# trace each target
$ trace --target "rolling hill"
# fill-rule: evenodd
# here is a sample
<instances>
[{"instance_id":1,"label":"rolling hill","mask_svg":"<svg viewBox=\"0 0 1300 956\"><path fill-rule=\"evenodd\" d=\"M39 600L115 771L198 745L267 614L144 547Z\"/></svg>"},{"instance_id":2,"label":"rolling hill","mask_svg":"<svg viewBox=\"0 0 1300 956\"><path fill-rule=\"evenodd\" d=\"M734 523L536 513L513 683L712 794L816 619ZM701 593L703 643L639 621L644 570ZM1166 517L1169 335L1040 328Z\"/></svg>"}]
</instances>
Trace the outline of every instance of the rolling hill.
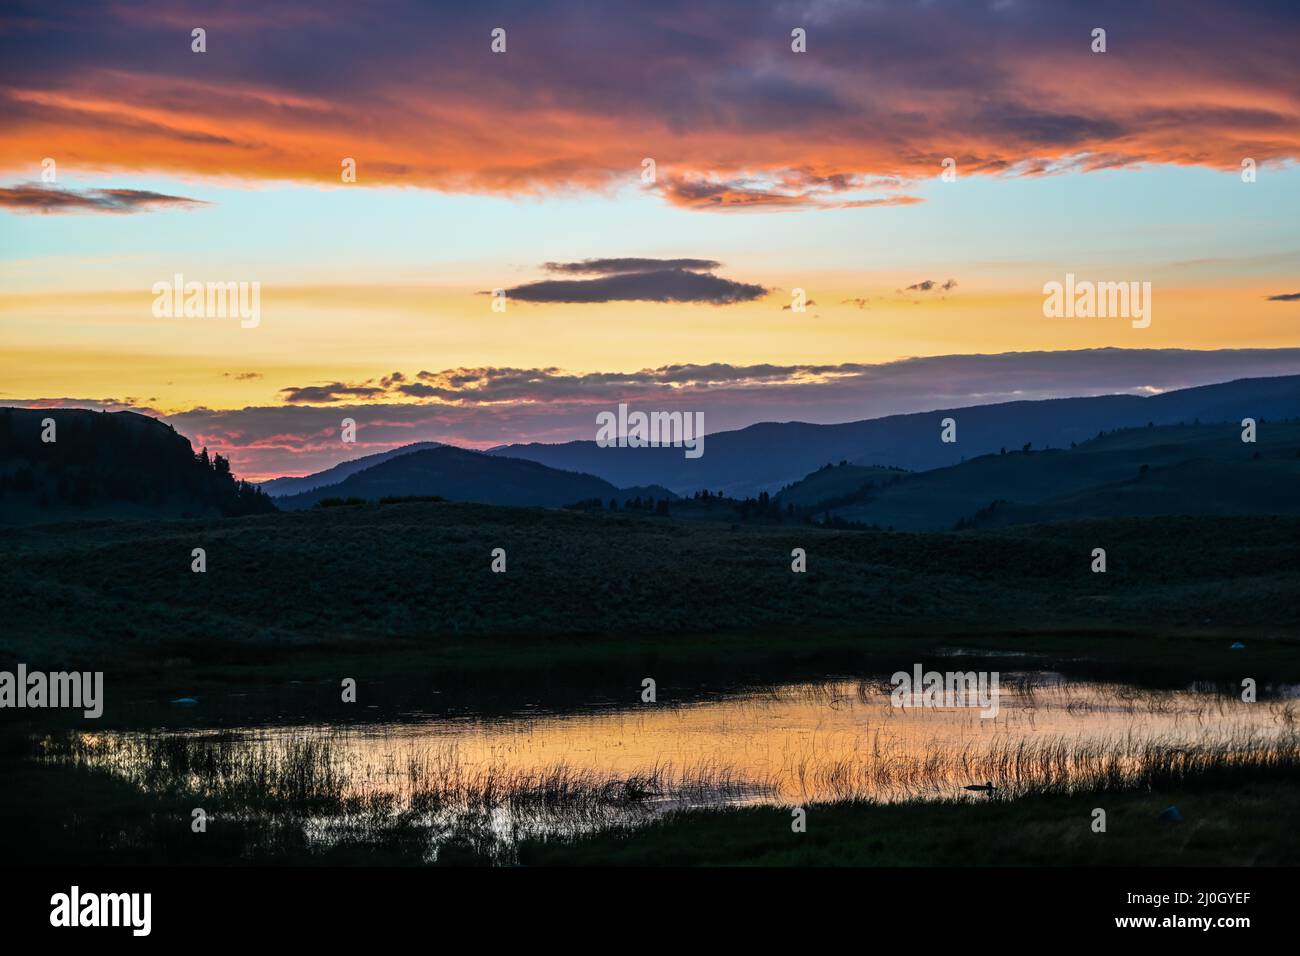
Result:
<instances>
[{"instance_id":1,"label":"rolling hill","mask_svg":"<svg viewBox=\"0 0 1300 956\"><path fill-rule=\"evenodd\" d=\"M628 494L672 496L665 488L620 489L597 477L554 469L531 461L495 456L443 444L439 447L398 455L351 475L340 482L276 499L279 507L289 510L302 510L330 498L377 500L387 497L436 496L452 501L486 504L558 507L594 499L606 502L614 497L621 502Z\"/></svg>"},{"instance_id":2,"label":"rolling hill","mask_svg":"<svg viewBox=\"0 0 1300 956\"><path fill-rule=\"evenodd\" d=\"M900 469L877 466L864 466L841 462L838 466L829 464L810 474L801 480L783 488L774 498L779 506L793 505L798 509L807 509L837 501L855 495L866 486L879 484L896 479L907 473Z\"/></svg>"},{"instance_id":3,"label":"rolling hill","mask_svg":"<svg viewBox=\"0 0 1300 956\"><path fill-rule=\"evenodd\" d=\"M1238 422L1244 417L1275 419L1300 417L1300 376L1245 379L1173 391L1147 397L1116 395L1004 403L899 415L842 424L760 423L739 430L708 434L702 458L686 459L681 448L601 448L592 441L504 446L489 453L535 461L553 468L593 474L617 485L659 484L685 496L702 487L739 497L777 490L804 477L825 464L845 460L859 466L891 466L920 471L955 465L966 459L1023 446L1060 448L1088 440L1102 430L1195 422ZM958 441L947 445L939 440L942 418L956 419Z\"/></svg>"},{"instance_id":4,"label":"rolling hill","mask_svg":"<svg viewBox=\"0 0 1300 956\"><path fill-rule=\"evenodd\" d=\"M1300 514L1300 421L1260 422L1256 443L1242 443L1239 424L1144 427L1107 433L1068 449L1017 451L982 456L951 467L900 475L832 505L825 513L844 520L900 530L940 530L958 525L980 527L1104 517L1193 515Z\"/></svg>"},{"instance_id":5,"label":"rolling hill","mask_svg":"<svg viewBox=\"0 0 1300 956\"><path fill-rule=\"evenodd\" d=\"M323 471L299 477L282 477L263 482L260 486L263 491L275 498L303 493L321 487L336 484L356 473L398 456L439 447L443 443L427 441L408 444L397 448L343 462Z\"/></svg>"}]
</instances>

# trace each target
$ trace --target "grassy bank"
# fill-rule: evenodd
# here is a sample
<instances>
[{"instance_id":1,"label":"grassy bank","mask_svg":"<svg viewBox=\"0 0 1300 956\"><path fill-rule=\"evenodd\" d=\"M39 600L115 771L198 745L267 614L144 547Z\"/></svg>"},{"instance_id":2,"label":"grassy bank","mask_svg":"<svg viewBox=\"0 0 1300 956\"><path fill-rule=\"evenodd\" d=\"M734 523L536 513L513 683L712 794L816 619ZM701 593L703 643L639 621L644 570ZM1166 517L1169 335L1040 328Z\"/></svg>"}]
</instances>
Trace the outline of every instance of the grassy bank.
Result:
<instances>
[{"instance_id":1,"label":"grassy bank","mask_svg":"<svg viewBox=\"0 0 1300 956\"><path fill-rule=\"evenodd\" d=\"M86 523L0 531L0 596L8 614L0 645L0 663L104 669L119 686L155 686L174 694L178 683L336 680L342 666L359 679L384 680L417 670L510 680L510 674L592 671L596 678L651 663L708 680L711 664L724 659L733 673L895 663L953 648L1024 655L1028 664L1116 665L1130 679L1237 679L1244 656L1228 646L1245 641L1252 675L1261 681L1299 678L1300 520L1284 518L1117 519L979 532L896 533L835 531L803 527L734 528L645 517L411 502L221 520ZM1108 573L1089 571L1094 547L1107 548ZM490 573L491 550L507 550L507 573ZM792 574L790 552L806 549L808 573ZM192 548L206 550L207 572L191 572Z\"/></svg>"},{"instance_id":2,"label":"grassy bank","mask_svg":"<svg viewBox=\"0 0 1300 956\"><path fill-rule=\"evenodd\" d=\"M482 864L502 859L527 865L757 865L966 866L1009 865L1294 865L1300 858L1300 773L1294 742L1243 757L1212 749L1189 761L1175 751L1153 751L1143 769L1127 781L1099 774L1081 781L1082 791L1056 792L1051 786L1029 787L1021 797L878 804L855 799L808 805L806 833L793 833L789 807L708 809L640 816L636 827L617 823L625 810L643 805L662 780L602 781L558 771L524 779L431 773L409 801L386 800L374 792L344 793L318 751L302 750L285 763L223 751L208 755L194 741L158 740L146 743L156 758L130 775L68 759L36 759L11 747L2 760L7 785L0 789L0 818L24 820L24 826L0 829L0 849L9 861L47 865L218 864L422 864ZM606 827L586 836L523 840L503 857L489 829L503 811L516 815L565 813L577 827ZM212 814L206 832L194 833L190 823L196 806ZM1162 823L1157 816L1169 805L1177 805L1183 822ZM1106 811L1106 833L1092 831L1096 807ZM452 828L436 811L455 810Z\"/></svg>"},{"instance_id":3,"label":"grassy bank","mask_svg":"<svg viewBox=\"0 0 1300 956\"><path fill-rule=\"evenodd\" d=\"M846 803L813 806L807 809L807 832L793 833L789 809L763 808L686 812L632 831L602 834L572 842L528 842L519 851L524 865L756 866L1093 866L1294 865L1300 858L1300 790L1294 780L1261 782L1219 789L1185 788L1103 795L1039 796L1010 801L973 800L957 804L904 804L876 806ZM1169 805L1177 805L1185 821L1164 824L1156 818ZM1107 832L1092 832L1093 810L1099 806L1107 812Z\"/></svg>"}]
</instances>

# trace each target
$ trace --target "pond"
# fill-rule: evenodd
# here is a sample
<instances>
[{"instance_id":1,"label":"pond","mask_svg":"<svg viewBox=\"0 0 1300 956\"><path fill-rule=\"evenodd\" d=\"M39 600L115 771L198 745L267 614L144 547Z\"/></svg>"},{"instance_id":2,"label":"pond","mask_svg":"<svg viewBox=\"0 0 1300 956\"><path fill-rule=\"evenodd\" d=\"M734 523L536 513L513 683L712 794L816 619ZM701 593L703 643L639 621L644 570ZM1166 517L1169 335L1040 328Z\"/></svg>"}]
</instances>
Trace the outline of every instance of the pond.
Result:
<instances>
[{"instance_id":1,"label":"pond","mask_svg":"<svg viewBox=\"0 0 1300 956\"><path fill-rule=\"evenodd\" d=\"M1119 684L1070 680L1052 672L1002 674L995 715L980 707L895 706L887 678L845 678L761 687L694 700L544 712L527 707L510 714L407 715L371 724L278 726L69 734L67 741L49 743L47 758L108 768L147 791L192 793L212 815L291 814L305 821L315 840L339 839L360 827L380 830L395 823L427 833L430 859L444 842L471 834L474 842L507 849L522 838L574 833L607 826L631 826L669 810L758 803L792 806L833 800L1000 799L1080 788L1118 788L1175 779L1183 773L1261 758L1278 745L1295 746L1297 688L1276 688L1253 703L1212 688L1149 690ZM992 783L992 794L965 789Z\"/></svg>"}]
</instances>

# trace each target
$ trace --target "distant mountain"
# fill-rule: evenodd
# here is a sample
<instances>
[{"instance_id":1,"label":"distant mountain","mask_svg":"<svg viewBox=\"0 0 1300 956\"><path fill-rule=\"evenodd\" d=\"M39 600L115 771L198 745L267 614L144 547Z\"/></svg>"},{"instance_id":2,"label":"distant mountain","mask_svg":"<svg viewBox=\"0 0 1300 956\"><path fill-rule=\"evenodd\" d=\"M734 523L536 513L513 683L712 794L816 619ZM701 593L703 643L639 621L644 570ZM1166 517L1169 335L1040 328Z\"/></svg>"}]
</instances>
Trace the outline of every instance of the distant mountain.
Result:
<instances>
[{"instance_id":1,"label":"distant mountain","mask_svg":"<svg viewBox=\"0 0 1300 956\"><path fill-rule=\"evenodd\" d=\"M408 444L394 449L345 461L323 471L300 477L282 477L262 482L260 488L274 498L303 493L321 487L339 483L351 475L400 455L440 447L440 442L425 441Z\"/></svg>"},{"instance_id":2,"label":"distant mountain","mask_svg":"<svg viewBox=\"0 0 1300 956\"><path fill-rule=\"evenodd\" d=\"M702 487L740 497L781 489L828 463L844 460L860 466L893 466L919 471L954 465L967 458L1024 446L1061 448L1091 438L1101 430L1189 422L1233 422L1245 417L1276 419L1300 416L1300 376L1249 379L1173 391L1147 397L1119 395L1005 403L900 415L842 424L760 423L738 430L706 435L702 458L686 459L682 448L632 448L598 447L593 440L560 444L518 444L492 450L492 454L532 460L554 468L589 473L618 485L659 484L685 496ZM949 416L957 421L957 443L940 442L941 421Z\"/></svg>"},{"instance_id":3,"label":"distant mountain","mask_svg":"<svg viewBox=\"0 0 1300 956\"><path fill-rule=\"evenodd\" d=\"M309 508L325 498L378 500L385 497L438 496L451 501L489 504L558 507L596 499L605 503L614 498L621 504L632 490L622 490L595 476L553 469L540 463L445 446L395 456L356 473L335 484L276 499L279 507L290 510ZM636 494L655 494L653 487L634 490ZM657 489L663 497L672 494L665 489Z\"/></svg>"},{"instance_id":4,"label":"distant mountain","mask_svg":"<svg viewBox=\"0 0 1300 956\"><path fill-rule=\"evenodd\" d=\"M1260 421L1255 443L1242 443L1240 423L1141 427L1106 434L1072 448L1037 451L1011 451L979 457L955 466L918 473L900 473L814 515L820 521L826 515L862 524L906 530L930 530L962 527L985 527L1075 519L1131 516L1300 514L1300 421Z\"/></svg>"},{"instance_id":5,"label":"distant mountain","mask_svg":"<svg viewBox=\"0 0 1300 956\"><path fill-rule=\"evenodd\" d=\"M267 513L276 510L270 499L250 484L236 480L222 456L209 457L205 448L198 456L187 439L159 420L128 411L110 413L68 408L50 409L0 408L0 523L22 524L95 518L178 517ZM53 420L52 432L42 423Z\"/></svg>"}]
</instances>

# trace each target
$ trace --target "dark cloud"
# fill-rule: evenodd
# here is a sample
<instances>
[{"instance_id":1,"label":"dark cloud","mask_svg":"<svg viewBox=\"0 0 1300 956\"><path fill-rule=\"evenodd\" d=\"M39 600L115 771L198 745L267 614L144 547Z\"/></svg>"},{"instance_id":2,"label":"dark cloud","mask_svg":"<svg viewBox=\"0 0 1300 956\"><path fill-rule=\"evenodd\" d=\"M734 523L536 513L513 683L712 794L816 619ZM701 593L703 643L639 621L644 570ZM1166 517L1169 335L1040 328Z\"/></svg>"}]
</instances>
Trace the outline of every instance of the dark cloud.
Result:
<instances>
[{"instance_id":1,"label":"dark cloud","mask_svg":"<svg viewBox=\"0 0 1300 956\"><path fill-rule=\"evenodd\" d=\"M611 258L589 259L571 263L547 262L542 266L547 271L566 274L615 274L666 269L682 269L696 271L711 271L720 267L721 263L713 260L684 258L674 259L626 258Z\"/></svg>"},{"instance_id":2,"label":"dark cloud","mask_svg":"<svg viewBox=\"0 0 1300 956\"><path fill-rule=\"evenodd\" d=\"M668 182L664 187L665 195L676 205L698 209L728 210L779 207L798 208L811 204L811 199L805 194L787 194L775 192L764 188L755 188L740 182L695 179Z\"/></svg>"},{"instance_id":3,"label":"dark cloud","mask_svg":"<svg viewBox=\"0 0 1300 956\"><path fill-rule=\"evenodd\" d=\"M1106 141L1118 139L1126 132L1126 126L1114 120L1066 113L1053 113L1025 108L1016 104L1003 104L984 108L976 114L980 127L999 133L999 139L1005 142L1021 142L1032 143L1041 148L1068 148L1095 141Z\"/></svg>"},{"instance_id":4,"label":"dark cloud","mask_svg":"<svg viewBox=\"0 0 1300 956\"><path fill-rule=\"evenodd\" d=\"M22 212L65 213L95 213L126 214L165 208L190 208L209 204L204 201L147 191L126 189L89 189L80 191L36 184L22 184L11 187L0 187L0 207Z\"/></svg>"},{"instance_id":5,"label":"dark cloud","mask_svg":"<svg viewBox=\"0 0 1300 956\"><path fill-rule=\"evenodd\" d=\"M526 369L503 367L458 368L434 372L423 369L414 376L416 382L399 372L356 384L334 383L328 385L282 388L286 403L321 404L367 398L412 398L455 403L463 407L514 401L543 403L557 401L584 401L630 390L646 393L671 392L684 387L750 386L786 382L804 378L855 374L869 367L850 363L835 365L762 365L739 366L723 363L673 365L630 372L601 372L574 374L554 367Z\"/></svg>"},{"instance_id":6,"label":"dark cloud","mask_svg":"<svg viewBox=\"0 0 1300 956\"><path fill-rule=\"evenodd\" d=\"M949 279L941 283L936 280L928 279L906 287L902 292L919 292L923 293L932 291L936 289L943 291L950 291L958 285L955 279Z\"/></svg>"},{"instance_id":7,"label":"dark cloud","mask_svg":"<svg viewBox=\"0 0 1300 956\"><path fill-rule=\"evenodd\" d=\"M1237 169L1244 155L1269 164L1294 159L1300 149L1300 97L1294 75L1300 11L1295 3L1250 3L1247 16L1219 0L1165 0L1153 4L989 2L756 4L742 0L668 0L620 5L618 17L596 17L582 0L504 4L512 52L485 70L481 5L401 2L389 18L361 18L341 0L284 0L270 17L245 5L208 5L208 25L225 38L199 62L176 37L191 15L156 2L81 5L77 17L57 17L28 2L0 28L0 111L7 121L0 156L10 170L25 168L42 155L70 155L89 168L338 183L338 170L319 158L364 151L369 184L516 195L575 189L601 191L636 181L642 150L659 150L660 193L668 200L701 211L894 206L917 198L845 196L845 183L917 183L933 179L948 154L958 158L962 174L1025 175L1154 163ZM1086 41L1099 11L1110 34L1111 53L1093 56ZM809 55L791 54L788 35L794 21L808 27ZM803 186L782 179L791 168L808 171Z\"/></svg>"},{"instance_id":8,"label":"dark cloud","mask_svg":"<svg viewBox=\"0 0 1300 956\"><path fill-rule=\"evenodd\" d=\"M1267 297L1267 301L1300 301L1300 292L1289 293L1273 295Z\"/></svg>"},{"instance_id":9,"label":"dark cloud","mask_svg":"<svg viewBox=\"0 0 1300 956\"><path fill-rule=\"evenodd\" d=\"M620 273L589 280L547 280L523 285L506 290L507 297L515 300L542 303L593 303L619 301L690 302L724 305L758 299L768 292L762 285L732 281L711 274L678 269L655 269L647 271Z\"/></svg>"},{"instance_id":10,"label":"dark cloud","mask_svg":"<svg viewBox=\"0 0 1300 956\"><path fill-rule=\"evenodd\" d=\"M33 408L51 408L68 407L85 408L97 411L132 411L157 417L164 417L165 413L149 406L141 401L127 397L120 399L113 397L91 398L78 398L65 396L13 401L5 403L18 407ZM157 400L149 398L150 402Z\"/></svg>"},{"instance_id":11,"label":"dark cloud","mask_svg":"<svg viewBox=\"0 0 1300 956\"><path fill-rule=\"evenodd\" d=\"M335 382L330 384L317 386L287 387L280 390L284 397L284 401L291 404L310 403L316 404L334 402L349 398L354 399L368 399L382 396L387 390L383 387L366 384L352 385Z\"/></svg>"}]
</instances>

